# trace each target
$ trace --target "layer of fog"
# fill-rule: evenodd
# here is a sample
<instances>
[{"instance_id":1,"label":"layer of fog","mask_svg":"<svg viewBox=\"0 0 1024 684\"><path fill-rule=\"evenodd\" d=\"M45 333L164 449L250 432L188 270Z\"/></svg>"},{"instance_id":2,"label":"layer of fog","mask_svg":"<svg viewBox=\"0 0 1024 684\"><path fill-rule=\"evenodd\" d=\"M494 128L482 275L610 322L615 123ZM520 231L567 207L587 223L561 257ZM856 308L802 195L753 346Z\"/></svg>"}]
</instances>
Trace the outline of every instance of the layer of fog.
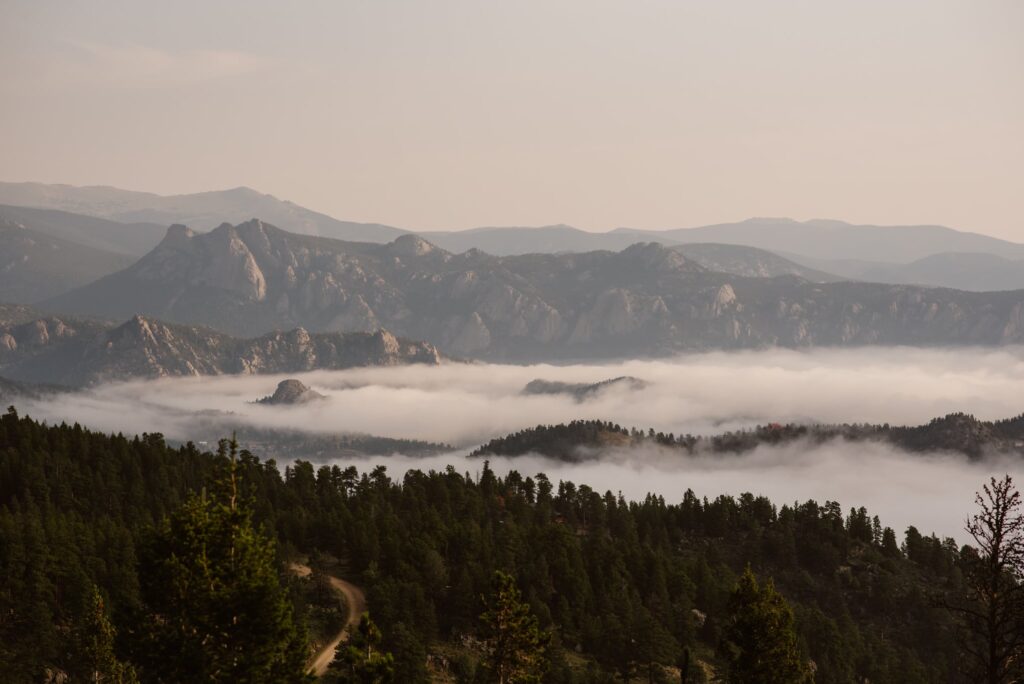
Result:
<instances>
[{"instance_id":1,"label":"layer of fog","mask_svg":"<svg viewBox=\"0 0 1024 684\"><path fill-rule=\"evenodd\" d=\"M560 366L461 364L324 371L282 376L243 376L166 379L109 384L47 402L21 405L22 411L49 421L77 421L94 429L129 433L160 432L175 440L193 439L198 416L232 425L320 432L355 432L452 444L460 452L413 463L417 468L440 467L450 462L472 470L480 464L464 462L464 452L488 439L531 426L585 418L609 419L620 424L676 433L709 434L771 422L857 422L918 424L953 411L965 411L987 420L1019 415L1024 384L1024 352L1019 348L935 350L870 348L866 349L692 354L666 360ZM706 496L753 491L782 502L811 498L867 506L896 528L909 523L944 534L956 534L971 503L971 493L991 473L1007 472L1009 463L967 464L962 456L900 454L880 445L836 445L761 451L743 456L669 462L657 454L629 452L596 464L565 465L530 458L514 461L523 474L544 470L554 479L565 478L636 497L653 490L676 502L688 486ZM567 395L523 395L522 388L533 379L588 383L619 376L634 376L648 383L642 391L613 386L582 403ZM267 406L252 401L269 394L283 377L296 377L327 397L299 406ZM410 461L395 454L379 458L397 475ZM508 468L503 459L496 459L495 469Z\"/></svg>"},{"instance_id":2,"label":"layer of fog","mask_svg":"<svg viewBox=\"0 0 1024 684\"><path fill-rule=\"evenodd\" d=\"M867 348L858 350L779 351L685 355L669 360L562 366L532 365L455 364L323 371L293 375L328 398L295 407L258 405L253 400L272 393L281 376L232 376L166 379L112 384L31 408L41 419L78 421L102 430L159 431L173 438L188 438L192 412L229 412L233 420L254 425L324 432L351 431L469 446L521 428L582 418L598 418L638 427L676 433L708 434L768 422L857 422L917 424L953 411L967 411L987 420L1018 415L1023 409L1024 353L1020 348L937 350ZM625 375L637 377L649 383L643 391L613 386L583 404L566 395L523 395L522 388L535 378L580 383Z\"/></svg>"},{"instance_id":3,"label":"layer of fog","mask_svg":"<svg viewBox=\"0 0 1024 684\"><path fill-rule=\"evenodd\" d=\"M545 473L556 485L561 479L587 485L599 492L621 493L628 501L642 499L650 492L664 497L667 503L679 503L688 487L701 498L750 493L766 496L778 506L814 500L821 504L831 500L843 505L844 516L851 507L865 506L870 514L879 516L883 524L895 528L899 541L910 524L926 534L933 532L965 544L964 521L973 509L974 493L990 478L1009 473L1024 484L1024 463L1001 458L971 463L958 454L910 454L881 443L852 443L837 441L824 444L792 444L782 447L762 446L744 455L685 457L675 451L660 449L609 450L601 454L602 459L573 464L531 455L514 458L491 457L488 464L500 476L514 469L524 476ZM400 479L408 469L442 470L449 465L477 479L484 464L478 459L467 459L464 454L449 454L424 459L391 455L337 463L342 466L354 464L362 471L384 464L390 477Z\"/></svg>"}]
</instances>

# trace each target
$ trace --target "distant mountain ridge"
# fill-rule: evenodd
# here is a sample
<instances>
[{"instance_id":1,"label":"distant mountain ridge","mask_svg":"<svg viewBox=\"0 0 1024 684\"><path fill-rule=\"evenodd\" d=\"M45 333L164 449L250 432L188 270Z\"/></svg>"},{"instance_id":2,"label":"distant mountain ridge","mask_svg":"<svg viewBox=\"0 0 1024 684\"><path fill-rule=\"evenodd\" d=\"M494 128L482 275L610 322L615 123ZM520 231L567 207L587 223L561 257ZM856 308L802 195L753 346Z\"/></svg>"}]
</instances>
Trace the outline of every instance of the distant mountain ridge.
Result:
<instances>
[{"instance_id":1,"label":"distant mountain ridge","mask_svg":"<svg viewBox=\"0 0 1024 684\"><path fill-rule=\"evenodd\" d=\"M52 237L95 249L130 257L138 257L148 252L162 240L167 228L167 224L149 223L127 223L57 210L8 205L0 205L0 220L21 225L27 228Z\"/></svg>"},{"instance_id":2,"label":"distant mountain ridge","mask_svg":"<svg viewBox=\"0 0 1024 684\"><path fill-rule=\"evenodd\" d=\"M155 223L164 227L178 223L188 225L194 229L205 231L223 223L239 223L256 216L300 233L350 240L385 241L407 232L390 226L342 221L243 186L228 190L166 196L143 192L128 191L106 186L83 187L34 183L0 183L0 204L7 204L58 210L103 218L125 223Z\"/></svg>"},{"instance_id":3,"label":"distant mountain ridge","mask_svg":"<svg viewBox=\"0 0 1024 684\"><path fill-rule=\"evenodd\" d=\"M896 226L857 225L835 220L814 220L802 222L786 218L753 218L739 222L661 231L651 231L620 228L613 232L632 236L636 239L651 240L656 236L663 241L681 244L708 242L752 246L778 253L797 254L820 259L850 259L899 264L917 260L937 253L988 253L1010 258L1024 258L1024 245L976 233L964 232L936 225Z\"/></svg>"},{"instance_id":4,"label":"distant mountain ridge","mask_svg":"<svg viewBox=\"0 0 1024 684\"><path fill-rule=\"evenodd\" d=\"M0 376L19 381L78 387L109 381L156 377L235 374L286 373L320 369L338 369L367 365L438 364L442 358L433 346L396 337L386 330L362 333L331 333L311 334L300 328L285 332L274 332L255 339L238 339L204 328L169 324L137 315L121 325L45 315L26 321L22 312L6 321L0 320Z\"/></svg>"},{"instance_id":5,"label":"distant mountain ridge","mask_svg":"<svg viewBox=\"0 0 1024 684\"><path fill-rule=\"evenodd\" d=\"M0 212L0 295L6 302L31 304L63 293L129 266L133 261L132 257L78 244L40 232L8 218Z\"/></svg>"},{"instance_id":6,"label":"distant mountain ridge","mask_svg":"<svg viewBox=\"0 0 1024 684\"><path fill-rule=\"evenodd\" d=\"M455 254L475 249L500 257L539 253L582 253L600 250L619 251L642 240L676 247L704 267L738 275L767 277L790 274L822 283L845 279L896 284L910 284L978 291L1010 290L1024 287L1024 244L938 226L890 226L856 225L834 220L797 221L786 218L753 218L738 222L667 230L618 229L601 234L563 225L532 227L485 227L455 231L415 231L433 244ZM201 233L223 223L238 224L255 217L291 232L343 240L382 244L414 231L380 224L343 221L248 188L166 196L99 186L85 187L31 183L0 183L0 217L12 217L32 229L98 249L140 257L158 244L168 224L184 224ZM724 249L735 250L726 259ZM713 244L718 254L707 252Z\"/></svg>"},{"instance_id":7,"label":"distant mountain ridge","mask_svg":"<svg viewBox=\"0 0 1024 684\"><path fill-rule=\"evenodd\" d=\"M687 228L657 230L622 227L605 233L586 231L562 224L538 227L482 227L465 230L427 231L376 224L343 221L247 187L169 196L106 187L0 182L0 204L53 209L124 222L149 222L166 226L177 222L203 232L223 223L237 224L255 217L289 231L351 241L389 242L401 234L412 232L449 251L460 252L475 248L499 256L538 252L620 250L639 241L654 241L663 244L719 243L755 247L777 253L786 252L818 259L849 259L905 264L938 253L988 253L1010 258L1024 258L1024 244L936 225L883 226L854 224L830 219L750 218L742 221Z\"/></svg>"},{"instance_id":8,"label":"distant mountain ridge","mask_svg":"<svg viewBox=\"0 0 1024 684\"><path fill-rule=\"evenodd\" d=\"M797 255L789 256L793 260L849 279L896 284L913 284L932 287L944 287L979 292L1023 289L1024 285L1024 259L1010 258L984 253L939 253L905 264L896 264L851 260L815 260Z\"/></svg>"},{"instance_id":9,"label":"distant mountain ridge","mask_svg":"<svg viewBox=\"0 0 1024 684\"><path fill-rule=\"evenodd\" d=\"M750 278L709 271L677 250L652 243L640 243L618 252L495 257L475 250L453 255L412 234L386 244L350 243L293 234L256 220L235 226L225 225L199 235L182 226L172 228L159 246L128 269L45 303L52 310L124 320L137 312L174 322L205 325L244 337L300 326L312 331L389 329L408 338L425 340L454 355L507 360L571 359L664 354L685 350L880 344L938 345L1015 343L1024 341L1024 292L978 293L854 282L812 283L798 277Z\"/></svg>"}]
</instances>

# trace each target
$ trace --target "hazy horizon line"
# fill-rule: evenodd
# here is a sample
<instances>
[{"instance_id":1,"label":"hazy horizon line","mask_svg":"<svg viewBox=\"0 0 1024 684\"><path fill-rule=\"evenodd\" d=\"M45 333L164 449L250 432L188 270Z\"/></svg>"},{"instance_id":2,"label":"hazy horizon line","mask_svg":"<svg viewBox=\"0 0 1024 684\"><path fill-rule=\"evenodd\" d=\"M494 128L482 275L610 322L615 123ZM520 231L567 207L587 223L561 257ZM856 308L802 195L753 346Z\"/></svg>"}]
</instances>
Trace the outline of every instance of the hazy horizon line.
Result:
<instances>
[{"instance_id":1,"label":"hazy horizon line","mask_svg":"<svg viewBox=\"0 0 1024 684\"><path fill-rule=\"evenodd\" d=\"M932 227L948 229L961 233L978 235L1014 244L1024 244L992 233L956 227L950 224L925 221L913 223L862 223L822 216L814 216L802 219L791 216L751 215L741 219L653 228L631 225L621 225L604 230L585 227L571 223L559 221L528 225L485 223L456 228L410 228L402 225L371 219L340 218L335 214L243 184L223 188L169 193L136 189L106 183L84 184L30 180L0 180L4 184L112 190L166 198L183 197L239 191L247 191L323 215L334 220L349 223L386 226L418 235L434 233L455 233L491 229L533 229L566 228L597 235L611 234L617 231L666 232L763 221L790 222L801 225L811 225L817 223L833 223L855 228L889 228ZM63 209L25 205L14 205L72 213L80 213Z\"/></svg>"}]
</instances>

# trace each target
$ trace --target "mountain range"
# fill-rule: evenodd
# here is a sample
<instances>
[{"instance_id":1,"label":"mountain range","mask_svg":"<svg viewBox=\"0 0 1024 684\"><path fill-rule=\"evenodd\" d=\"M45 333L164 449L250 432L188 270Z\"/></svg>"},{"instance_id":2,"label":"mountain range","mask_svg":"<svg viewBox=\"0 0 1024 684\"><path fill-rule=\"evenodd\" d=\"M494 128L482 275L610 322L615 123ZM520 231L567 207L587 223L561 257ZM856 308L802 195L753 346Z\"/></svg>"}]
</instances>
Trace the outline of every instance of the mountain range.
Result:
<instances>
[{"instance_id":1,"label":"mountain range","mask_svg":"<svg viewBox=\"0 0 1024 684\"><path fill-rule=\"evenodd\" d=\"M855 225L833 220L796 221L788 218L756 218L738 222L668 230L643 230L622 228L601 234L562 225L538 227L492 227L453 231L414 231L433 244L455 254L475 248L496 256L605 250L618 251L643 240L682 248L691 258L713 270L723 270L706 261L697 245L759 249L789 264L764 275L791 273L816 281L851 280L944 287L974 291L1006 290L1024 288L1024 245L940 226L889 226ZM0 215L46 234L115 253L141 256L158 244L167 225L181 223L201 233L225 222L235 224L257 217L290 232L353 241L386 243L413 230L373 223L343 221L248 188L169 196L97 186L85 187L31 183L0 183ZM0 237L0 254L6 245Z\"/></svg>"},{"instance_id":2,"label":"mountain range","mask_svg":"<svg viewBox=\"0 0 1024 684\"><path fill-rule=\"evenodd\" d=\"M389 240L406 231L384 225L340 221L329 216L245 187L228 190L166 196L151 193L130 191L104 186L81 187L35 183L0 183L0 203L77 213L123 223L159 224L163 227L177 223L188 225L197 230L208 230L224 222L237 223L257 217L300 233L350 240L383 241Z\"/></svg>"},{"instance_id":3,"label":"mountain range","mask_svg":"<svg viewBox=\"0 0 1024 684\"><path fill-rule=\"evenodd\" d=\"M619 252L598 251L575 254L535 254L499 257L474 250L455 255L411 234L385 244L354 243L294 234L255 219L235 226L225 224L208 233L196 233L183 226L171 227L161 244L129 268L45 302L45 309L123 320L137 313L173 322L204 325L235 336L251 337L300 326L314 332L387 330L436 345L444 353L489 359L534 360L659 355L685 350L879 344L937 345L1018 343L1024 340L1024 291L977 293L909 286L854 282L815 283L796 276L748 277L708 270L675 249L654 243L638 243Z\"/></svg>"},{"instance_id":4,"label":"mountain range","mask_svg":"<svg viewBox=\"0 0 1024 684\"><path fill-rule=\"evenodd\" d=\"M255 339L240 339L196 326L172 325L138 315L119 325L97 320L48 316L24 307L0 307L0 376L17 382L79 387L106 381L177 376L302 372L317 369L339 369L365 365L438 364L442 358L433 346L396 337L387 331L312 334L300 328L285 332L273 332ZM13 394L16 384L9 389Z\"/></svg>"}]
</instances>

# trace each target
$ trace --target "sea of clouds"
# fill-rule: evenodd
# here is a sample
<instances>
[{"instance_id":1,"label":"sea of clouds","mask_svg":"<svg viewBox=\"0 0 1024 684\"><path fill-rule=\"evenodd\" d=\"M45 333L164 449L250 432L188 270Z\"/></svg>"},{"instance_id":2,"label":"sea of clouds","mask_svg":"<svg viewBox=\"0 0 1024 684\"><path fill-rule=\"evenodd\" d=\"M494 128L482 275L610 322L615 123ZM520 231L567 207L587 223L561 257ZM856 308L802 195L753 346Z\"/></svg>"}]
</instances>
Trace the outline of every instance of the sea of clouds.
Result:
<instances>
[{"instance_id":1,"label":"sea of clouds","mask_svg":"<svg viewBox=\"0 0 1024 684\"><path fill-rule=\"evenodd\" d=\"M171 439L192 439L198 413L208 421L325 433L352 432L453 444L454 452L423 460L387 453L356 465L386 464L393 476L409 468L441 468L450 463L462 470L477 471L481 463L465 459L467 451L491 438L534 425L593 418L672 433L710 434L772 422L856 422L918 424L953 411L966 411L986 420L1008 417L1024 412L1024 351L1019 348L930 350L878 347L852 350L772 351L692 354L665 360L635 360L605 364L541 365L456 364L322 371L283 376L231 376L165 379L108 384L46 402L25 404L22 409L40 420L77 422L103 431L161 432ZM651 449L608 452L585 464L563 464L535 457L491 460L496 471L514 468L525 474L545 471L553 480L568 479L635 498L652 491L676 502L688 487L703 496L752 491L782 503L811 498L867 507L896 528L913 523L925 530L958 537L974 491L990 475L1024 470L1015 460L968 463L962 455L907 454L883 445L834 442L816 446L799 444L761 449L745 455L689 458ZM617 376L633 376L648 383L640 391L614 385L582 403L569 395L525 395L522 388L533 379L588 384ZM297 406L271 406L252 403L270 393L284 377L296 377L327 398Z\"/></svg>"}]
</instances>

